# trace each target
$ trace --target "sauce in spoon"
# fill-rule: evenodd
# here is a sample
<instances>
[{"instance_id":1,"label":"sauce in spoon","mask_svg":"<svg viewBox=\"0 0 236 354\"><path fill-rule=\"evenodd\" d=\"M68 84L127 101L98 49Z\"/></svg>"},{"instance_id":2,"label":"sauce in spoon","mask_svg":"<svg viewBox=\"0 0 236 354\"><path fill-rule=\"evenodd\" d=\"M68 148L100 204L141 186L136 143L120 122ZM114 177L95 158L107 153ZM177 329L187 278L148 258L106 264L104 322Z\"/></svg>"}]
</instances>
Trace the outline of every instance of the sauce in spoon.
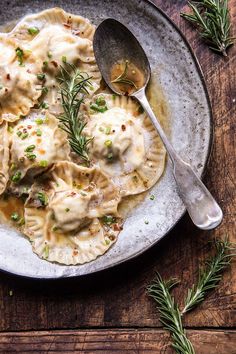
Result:
<instances>
[{"instance_id":1,"label":"sauce in spoon","mask_svg":"<svg viewBox=\"0 0 236 354\"><path fill-rule=\"evenodd\" d=\"M111 69L111 82L113 85L116 91L119 92L124 95L129 95L143 87L144 83L144 76L142 72L131 62L127 60L121 60L113 65Z\"/></svg>"}]
</instances>

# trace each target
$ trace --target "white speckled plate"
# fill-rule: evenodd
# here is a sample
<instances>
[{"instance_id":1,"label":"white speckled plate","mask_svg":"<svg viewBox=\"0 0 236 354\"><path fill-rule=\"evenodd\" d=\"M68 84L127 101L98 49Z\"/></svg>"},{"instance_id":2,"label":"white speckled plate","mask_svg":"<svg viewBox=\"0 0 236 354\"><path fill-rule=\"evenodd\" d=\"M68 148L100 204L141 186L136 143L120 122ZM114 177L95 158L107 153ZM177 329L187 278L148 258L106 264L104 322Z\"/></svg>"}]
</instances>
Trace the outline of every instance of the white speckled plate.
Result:
<instances>
[{"instance_id":1,"label":"white speckled plate","mask_svg":"<svg viewBox=\"0 0 236 354\"><path fill-rule=\"evenodd\" d=\"M112 17L122 22L135 34L145 50L150 61L153 72L158 72L159 79L170 109L171 140L181 156L190 161L201 176L207 161L211 145L212 132L211 111L208 96L200 68L188 44L174 24L158 9L151 2L132 0L127 1L107 0L66 0L49 1L41 0L27 0L21 1L9 0L6 10L5 2L1 0L1 23L13 20L12 15L16 18L51 7L60 6L66 10L89 18L94 24L98 24L105 18ZM30 243L20 234L4 225L0 225L0 269L23 276L39 278L53 278L77 276L96 272L116 265L140 254L160 240L178 221L185 212L184 207L177 193L175 182L172 176L170 163L168 161L165 174L157 185L150 192L156 196L152 202L148 196L139 206L132 211L124 226L124 230L120 233L117 243L103 256L88 264L77 266L62 266L39 259L32 251ZM149 223L145 224L146 219Z\"/></svg>"}]
</instances>

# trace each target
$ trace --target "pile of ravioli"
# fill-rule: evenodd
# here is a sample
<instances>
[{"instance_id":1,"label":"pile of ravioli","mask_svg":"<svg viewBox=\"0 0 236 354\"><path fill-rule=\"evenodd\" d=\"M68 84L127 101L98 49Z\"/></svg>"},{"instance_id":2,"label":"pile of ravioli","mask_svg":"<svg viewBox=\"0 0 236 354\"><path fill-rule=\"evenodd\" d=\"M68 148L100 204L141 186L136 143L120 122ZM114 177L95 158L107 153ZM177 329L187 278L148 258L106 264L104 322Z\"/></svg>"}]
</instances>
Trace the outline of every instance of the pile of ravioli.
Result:
<instances>
[{"instance_id":1,"label":"pile of ravioli","mask_svg":"<svg viewBox=\"0 0 236 354\"><path fill-rule=\"evenodd\" d=\"M27 196L24 205L24 224L21 229L31 242L33 250L38 256L51 262L56 262L68 265L89 262L106 252L116 240L124 222L119 215L119 206L124 197L141 193L152 187L163 173L165 161L165 150L150 121L137 103L130 98L123 96L114 96L100 84L101 76L95 61L92 43L94 27L87 19L67 13L56 7L34 15L27 16L21 20L11 32L0 34L0 195ZM58 116L62 110L59 84L57 78L60 68L65 60L91 76L92 87L85 100L83 109L86 113L86 126L83 134L93 138L89 145L90 166L86 167L71 150L67 139L67 135L59 126ZM92 110L99 102L103 102L103 110Z\"/></svg>"}]
</instances>

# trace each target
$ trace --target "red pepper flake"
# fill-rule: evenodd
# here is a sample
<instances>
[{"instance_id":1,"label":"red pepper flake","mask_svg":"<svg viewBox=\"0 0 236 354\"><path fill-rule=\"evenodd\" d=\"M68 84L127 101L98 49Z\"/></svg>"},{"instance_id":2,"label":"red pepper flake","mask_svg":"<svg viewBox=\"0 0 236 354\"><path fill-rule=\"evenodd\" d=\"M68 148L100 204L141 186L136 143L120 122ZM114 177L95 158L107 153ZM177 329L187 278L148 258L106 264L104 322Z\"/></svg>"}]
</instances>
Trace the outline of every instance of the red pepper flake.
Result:
<instances>
[{"instance_id":1,"label":"red pepper flake","mask_svg":"<svg viewBox=\"0 0 236 354\"><path fill-rule=\"evenodd\" d=\"M78 251L76 250L73 251L73 256L77 256L78 255Z\"/></svg>"},{"instance_id":2,"label":"red pepper flake","mask_svg":"<svg viewBox=\"0 0 236 354\"><path fill-rule=\"evenodd\" d=\"M10 80L10 74L9 73L6 75L6 79L9 80Z\"/></svg>"},{"instance_id":3,"label":"red pepper flake","mask_svg":"<svg viewBox=\"0 0 236 354\"><path fill-rule=\"evenodd\" d=\"M39 139L38 137L37 142L39 145L42 141L42 139L40 138Z\"/></svg>"},{"instance_id":4,"label":"red pepper flake","mask_svg":"<svg viewBox=\"0 0 236 354\"><path fill-rule=\"evenodd\" d=\"M23 132L26 133L27 133L27 129L25 128L23 128Z\"/></svg>"},{"instance_id":5,"label":"red pepper flake","mask_svg":"<svg viewBox=\"0 0 236 354\"><path fill-rule=\"evenodd\" d=\"M121 126L122 131L125 131L126 129L126 127L123 123Z\"/></svg>"},{"instance_id":6,"label":"red pepper flake","mask_svg":"<svg viewBox=\"0 0 236 354\"><path fill-rule=\"evenodd\" d=\"M52 61L50 62L54 65L53 66L57 68L58 67L58 63L56 61Z\"/></svg>"},{"instance_id":7,"label":"red pepper flake","mask_svg":"<svg viewBox=\"0 0 236 354\"><path fill-rule=\"evenodd\" d=\"M27 73L31 73L31 70L29 69L27 69Z\"/></svg>"},{"instance_id":8,"label":"red pepper flake","mask_svg":"<svg viewBox=\"0 0 236 354\"><path fill-rule=\"evenodd\" d=\"M113 226L113 230L116 231L120 231L124 228L118 224L114 224Z\"/></svg>"},{"instance_id":9,"label":"red pepper flake","mask_svg":"<svg viewBox=\"0 0 236 354\"><path fill-rule=\"evenodd\" d=\"M70 196L75 196L77 193L73 191L70 193Z\"/></svg>"},{"instance_id":10,"label":"red pepper flake","mask_svg":"<svg viewBox=\"0 0 236 354\"><path fill-rule=\"evenodd\" d=\"M81 35L80 34L80 31L78 30L76 31L74 31L73 34L77 36Z\"/></svg>"},{"instance_id":11,"label":"red pepper flake","mask_svg":"<svg viewBox=\"0 0 236 354\"><path fill-rule=\"evenodd\" d=\"M28 125L27 127L28 129L32 129L32 125Z\"/></svg>"},{"instance_id":12,"label":"red pepper flake","mask_svg":"<svg viewBox=\"0 0 236 354\"><path fill-rule=\"evenodd\" d=\"M72 26L68 23L63 23L63 26L66 28L70 29L71 27Z\"/></svg>"}]
</instances>

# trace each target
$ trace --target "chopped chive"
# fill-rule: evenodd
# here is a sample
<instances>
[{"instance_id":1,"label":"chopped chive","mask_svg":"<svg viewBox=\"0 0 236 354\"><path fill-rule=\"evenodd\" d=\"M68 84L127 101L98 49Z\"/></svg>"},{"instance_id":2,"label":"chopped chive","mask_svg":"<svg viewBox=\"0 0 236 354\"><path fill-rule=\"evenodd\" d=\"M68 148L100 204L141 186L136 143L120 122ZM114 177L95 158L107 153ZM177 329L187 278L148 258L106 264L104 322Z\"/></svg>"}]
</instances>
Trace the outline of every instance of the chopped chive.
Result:
<instances>
[{"instance_id":1,"label":"chopped chive","mask_svg":"<svg viewBox=\"0 0 236 354\"><path fill-rule=\"evenodd\" d=\"M32 152L35 148L37 146L33 145L30 145L23 151L28 152Z\"/></svg>"},{"instance_id":2,"label":"chopped chive","mask_svg":"<svg viewBox=\"0 0 236 354\"><path fill-rule=\"evenodd\" d=\"M39 129L36 130L36 135L38 136L42 136L42 131Z\"/></svg>"},{"instance_id":3,"label":"chopped chive","mask_svg":"<svg viewBox=\"0 0 236 354\"><path fill-rule=\"evenodd\" d=\"M18 59L18 62L20 66L23 66L23 61L24 53L22 49L18 47L17 47L15 51L16 51L16 55Z\"/></svg>"},{"instance_id":4,"label":"chopped chive","mask_svg":"<svg viewBox=\"0 0 236 354\"><path fill-rule=\"evenodd\" d=\"M39 29L36 27L31 27L29 28L28 29L28 33L33 36L33 35L37 35L39 33Z\"/></svg>"},{"instance_id":5,"label":"chopped chive","mask_svg":"<svg viewBox=\"0 0 236 354\"><path fill-rule=\"evenodd\" d=\"M53 226L52 231L57 231L58 229L58 227L57 226Z\"/></svg>"},{"instance_id":6,"label":"chopped chive","mask_svg":"<svg viewBox=\"0 0 236 354\"><path fill-rule=\"evenodd\" d=\"M44 86L42 89L42 94L46 95L47 94L49 90L48 87Z\"/></svg>"},{"instance_id":7,"label":"chopped chive","mask_svg":"<svg viewBox=\"0 0 236 354\"><path fill-rule=\"evenodd\" d=\"M68 212L71 210L68 208L66 208L65 211Z\"/></svg>"},{"instance_id":8,"label":"chopped chive","mask_svg":"<svg viewBox=\"0 0 236 354\"><path fill-rule=\"evenodd\" d=\"M28 133L22 133L20 136L22 140L26 139L29 135Z\"/></svg>"},{"instance_id":9,"label":"chopped chive","mask_svg":"<svg viewBox=\"0 0 236 354\"><path fill-rule=\"evenodd\" d=\"M99 131L102 132L104 132L104 128L103 127L99 127Z\"/></svg>"},{"instance_id":10,"label":"chopped chive","mask_svg":"<svg viewBox=\"0 0 236 354\"><path fill-rule=\"evenodd\" d=\"M113 158L113 153L108 153L107 158L108 160L112 160Z\"/></svg>"},{"instance_id":11,"label":"chopped chive","mask_svg":"<svg viewBox=\"0 0 236 354\"><path fill-rule=\"evenodd\" d=\"M112 141L110 140L106 140L104 143L105 146L107 147L111 147L112 145Z\"/></svg>"},{"instance_id":12,"label":"chopped chive","mask_svg":"<svg viewBox=\"0 0 236 354\"><path fill-rule=\"evenodd\" d=\"M110 225L116 222L116 218L114 216L108 215L106 215L102 217L102 222L105 224Z\"/></svg>"},{"instance_id":13,"label":"chopped chive","mask_svg":"<svg viewBox=\"0 0 236 354\"><path fill-rule=\"evenodd\" d=\"M42 167L47 167L48 165L48 161L46 160L42 160L39 162L39 166Z\"/></svg>"},{"instance_id":14,"label":"chopped chive","mask_svg":"<svg viewBox=\"0 0 236 354\"><path fill-rule=\"evenodd\" d=\"M43 101L42 103L41 101L40 107L43 109L48 109L49 107L48 103L47 103Z\"/></svg>"},{"instance_id":15,"label":"chopped chive","mask_svg":"<svg viewBox=\"0 0 236 354\"><path fill-rule=\"evenodd\" d=\"M1 83L0 85L0 90L4 87Z\"/></svg>"},{"instance_id":16,"label":"chopped chive","mask_svg":"<svg viewBox=\"0 0 236 354\"><path fill-rule=\"evenodd\" d=\"M146 225L149 224L149 221L145 220L144 222Z\"/></svg>"},{"instance_id":17,"label":"chopped chive","mask_svg":"<svg viewBox=\"0 0 236 354\"><path fill-rule=\"evenodd\" d=\"M62 56L62 58L61 58L63 63L66 63L67 61L67 57L66 56Z\"/></svg>"},{"instance_id":18,"label":"chopped chive","mask_svg":"<svg viewBox=\"0 0 236 354\"><path fill-rule=\"evenodd\" d=\"M99 96L96 100L96 102L95 100L96 105L101 106L105 106L106 104L106 102L103 96Z\"/></svg>"},{"instance_id":19,"label":"chopped chive","mask_svg":"<svg viewBox=\"0 0 236 354\"><path fill-rule=\"evenodd\" d=\"M40 81L44 80L46 75L43 73L39 73L38 75L37 73L37 77Z\"/></svg>"},{"instance_id":20,"label":"chopped chive","mask_svg":"<svg viewBox=\"0 0 236 354\"><path fill-rule=\"evenodd\" d=\"M46 206L48 203L48 198L46 194L42 192L38 192L37 195L36 194L38 200L40 201L43 206Z\"/></svg>"},{"instance_id":21,"label":"chopped chive","mask_svg":"<svg viewBox=\"0 0 236 354\"><path fill-rule=\"evenodd\" d=\"M154 200L155 198L154 194L153 196L152 194L150 197L150 200Z\"/></svg>"},{"instance_id":22,"label":"chopped chive","mask_svg":"<svg viewBox=\"0 0 236 354\"><path fill-rule=\"evenodd\" d=\"M95 111L98 112L103 113L108 110L107 106L98 106L97 104L93 103L91 105L90 103L90 108Z\"/></svg>"},{"instance_id":23,"label":"chopped chive","mask_svg":"<svg viewBox=\"0 0 236 354\"><path fill-rule=\"evenodd\" d=\"M46 259L48 259L49 255L49 245L45 245L44 249L43 250L45 260Z\"/></svg>"},{"instance_id":24,"label":"chopped chive","mask_svg":"<svg viewBox=\"0 0 236 354\"><path fill-rule=\"evenodd\" d=\"M13 212L11 215L11 219L14 221L18 221L20 218L19 214L17 212Z\"/></svg>"},{"instance_id":25,"label":"chopped chive","mask_svg":"<svg viewBox=\"0 0 236 354\"><path fill-rule=\"evenodd\" d=\"M12 182L16 183L20 181L21 177L21 173L22 172L19 171L15 172L15 173L11 178Z\"/></svg>"},{"instance_id":26,"label":"chopped chive","mask_svg":"<svg viewBox=\"0 0 236 354\"><path fill-rule=\"evenodd\" d=\"M22 134L22 132L21 131L17 131L17 133L16 133L19 138Z\"/></svg>"},{"instance_id":27,"label":"chopped chive","mask_svg":"<svg viewBox=\"0 0 236 354\"><path fill-rule=\"evenodd\" d=\"M47 67L49 62L48 61L44 61L43 63L43 67Z\"/></svg>"},{"instance_id":28,"label":"chopped chive","mask_svg":"<svg viewBox=\"0 0 236 354\"><path fill-rule=\"evenodd\" d=\"M51 59L52 57L52 53L49 51L47 54L48 58Z\"/></svg>"},{"instance_id":29,"label":"chopped chive","mask_svg":"<svg viewBox=\"0 0 236 354\"><path fill-rule=\"evenodd\" d=\"M45 121L41 118L36 118L35 121L36 124L39 125L43 124L44 122Z\"/></svg>"},{"instance_id":30,"label":"chopped chive","mask_svg":"<svg viewBox=\"0 0 236 354\"><path fill-rule=\"evenodd\" d=\"M111 127L106 127L105 132L106 135L109 135L111 132Z\"/></svg>"},{"instance_id":31,"label":"chopped chive","mask_svg":"<svg viewBox=\"0 0 236 354\"><path fill-rule=\"evenodd\" d=\"M36 155L31 153L32 152L28 152L27 154L26 152L26 157L30 160L35 160L37 156Z\"/></svg>"},{"instance_id":32,"label":"chopped chive","mask_svg":"<svg viewBox=\"0 0 236 354\"><path fill-rule=\"evenodd\" d=\"M13 127L9 126L8 125L8 129L7 129L9 133L13 133Z\"/></svg>"}]
</instances>

